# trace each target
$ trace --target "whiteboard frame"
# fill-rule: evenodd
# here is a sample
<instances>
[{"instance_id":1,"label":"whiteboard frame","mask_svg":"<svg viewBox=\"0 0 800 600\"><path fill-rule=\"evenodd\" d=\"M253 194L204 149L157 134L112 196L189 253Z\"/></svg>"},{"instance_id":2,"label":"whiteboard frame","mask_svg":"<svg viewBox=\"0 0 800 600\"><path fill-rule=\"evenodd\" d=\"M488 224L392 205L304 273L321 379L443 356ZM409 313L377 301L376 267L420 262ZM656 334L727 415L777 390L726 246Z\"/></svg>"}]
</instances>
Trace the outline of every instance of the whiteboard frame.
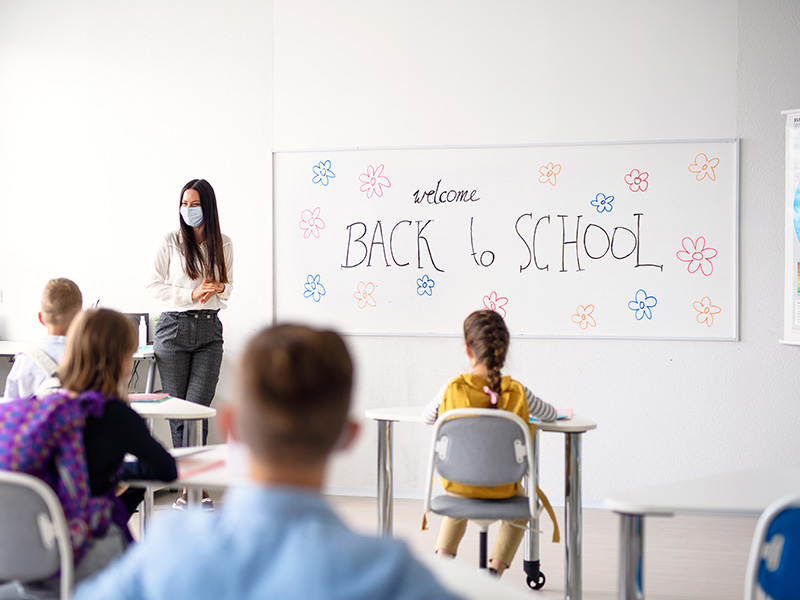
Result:
<instances>
[{"instance_id":1,"label":"whiteboard frame","mask_svg":"<svg viewBox=\"0 0 800 600\"><path fill-rule=\"evenodd\" d=\"M733 237L735 249L733 280L734 284L734 305L735 315L733 336L694 338L679 336L636 337L612 336L553 335L547 334L539 335L510 333L511 337L517 339L560 339L590 341L619 340L640 342L657 341L678 341L703 343L712 342L739 342L741 326L740 306L741 302L740 269L740 138L703 138L691 139L559 142L512 144L437 145L421 146L368 146L313 148L273 149L272 154L272 262L271 266L272 284L272 323L277 325L277 271L275 263L277 254L276 242L275 193L276 180L275 163L277 154L287 154L313 152L390 151L397 150L444 150L530 148L584 146L605 146L659 144L710 143L733 143L735 160L733 221L734 225ZM339 332L345 337L441 338L460 338L462 334L375 332L349 332L345 330Z\"/></svg>"}]
</instances>

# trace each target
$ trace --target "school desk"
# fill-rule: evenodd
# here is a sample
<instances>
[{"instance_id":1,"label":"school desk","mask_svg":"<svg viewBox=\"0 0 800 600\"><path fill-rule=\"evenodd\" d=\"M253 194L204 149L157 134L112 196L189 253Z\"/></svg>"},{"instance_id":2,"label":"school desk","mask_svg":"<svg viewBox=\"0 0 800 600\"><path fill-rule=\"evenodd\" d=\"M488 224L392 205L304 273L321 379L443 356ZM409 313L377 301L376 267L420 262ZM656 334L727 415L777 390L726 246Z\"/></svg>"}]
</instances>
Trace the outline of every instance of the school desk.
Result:
<instances>
[{"instance_id":1,"label":"school desk","mask_svg":"<svg viewBox=\"0 0 800 600\"><path fill-rule=\"evenodd\" d=\"M620 515L619 599L644 599L643 562L644 536L644 516L672 516L678 514L698 514L728 516L758 516L774 501L786 494L800 494L800 469L775 467L766 467L739 470L618 493L604 499L604 505Z\"/></svg>"},{"instance_id":2,"label":"school desk","mask_svg":"<svg viewBox=\"0 0 800 600\"><path fill-rule=\"evenodd\" d=\"M538 444L538 431L565 433L565 599L570 600L582 600L581 511L581 434L598 427L595 422L577 415L569 420L562 420L551 423L538 423L537 433L534 437L534 445ZM371 409L365 412L367 417L378 422L378 529L380 535L391 535L393 515L393 422L422 423L422 407L396 407ZM539 555L536 546L538 538L527 533L524 543L525 560Z\"/></svg>"},{"instance_id":3,"label":"school desk","mask_svg":"<svg viewBox=\"0 0 800 600\"><path fill-rule=\"evenodd\" d=\"M216 415L216 409L180 399L171 397L159 402L148 401L144 402L131 401L131 407L146 421L149 431L153 435L155 418L183 420L187 435L187 444L192 447L200 445L202 438L199 434L200 425L203 419L212 418ZM154 488L151 486L146 487L141 524L142 532L146 528L148 519L152 513L152 509L154 501L153 494Z\"/></svg>"},{"instance_id":4,"label":"school desk","mask_svg":"<svg viewBox=\"0 0 800 600\"><path fill-rule=\"evenodd\" d=\"M148 369L145 389L145 393L152 393L154 387L156 368L155 355L152 346L137 349L133 356L134 360L139 361L144 361L148 363ZM39 347L39 343L35 342L24 342L0 341L0 356L6 356L10 361L17 353Z\"/></svg>"}]
</instances>

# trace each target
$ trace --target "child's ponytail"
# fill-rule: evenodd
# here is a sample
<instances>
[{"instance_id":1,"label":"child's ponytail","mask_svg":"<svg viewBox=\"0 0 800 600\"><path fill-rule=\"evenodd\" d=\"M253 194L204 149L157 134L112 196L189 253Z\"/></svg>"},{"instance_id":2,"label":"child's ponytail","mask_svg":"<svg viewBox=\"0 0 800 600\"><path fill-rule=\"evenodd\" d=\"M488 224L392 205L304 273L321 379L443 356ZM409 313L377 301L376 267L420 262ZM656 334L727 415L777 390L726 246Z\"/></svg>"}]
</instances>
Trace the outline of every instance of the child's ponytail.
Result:
<instances>
[{"instance_id":1,"label":"child's ponytail","mask_svg":"<svg viewBox=\"0 0 800 600\"><path fill-rule=\"evenodd\" d=\"M476 360L486 367L488 387L494 394L489 393L494 398L499 395L502 377L501 370L504 365L509 344L509 334L503 318L496 312L488 310L480 310L470 314L464 322L464 339ZM496 400L490 406L497 408Z\"/></svg>"}]
</instances>

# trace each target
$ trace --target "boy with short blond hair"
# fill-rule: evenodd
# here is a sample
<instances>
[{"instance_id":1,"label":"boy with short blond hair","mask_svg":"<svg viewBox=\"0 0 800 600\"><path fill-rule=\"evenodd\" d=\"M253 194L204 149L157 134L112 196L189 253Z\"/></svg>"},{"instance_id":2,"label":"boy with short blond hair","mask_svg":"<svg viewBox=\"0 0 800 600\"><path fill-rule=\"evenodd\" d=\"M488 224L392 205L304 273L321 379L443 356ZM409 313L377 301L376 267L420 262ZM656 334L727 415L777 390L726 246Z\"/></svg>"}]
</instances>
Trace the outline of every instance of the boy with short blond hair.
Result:
<instances>
[{"instance_id":1,"label":"boy with short blond hair","mask_svg":"<svg viewBox=\"0 0 800 600\"><path fill-rule=\"evenodd\" d=\"M336 449L350 446L358 427L348 416L353 376L352 363L342 338L333 332L292 325L281 325L261 331L248 343L240 363L237 395L221 415L224 428L249 448L249 482L229 490L222 508L214 513L195 511L169 514L155 524L145 540L102 573L78 589L74 599L155 600L181 598L197 600L260 600L266 598L290 599L380 600L454 599L452 595L410 553L403 541L359 535L348 529L319 496L330 456Z\"/></svg>"},{"instance_id":2,"label":"boy with short blond hair","mask_svg":"<svg viewBox=\"0 0 800 600\"><path fill-rule=\"evenodd\" d=\"M38 314L39 321L47 328L48 335L38 348L17 354L14 364L7 377L4 398L8 399L33 396L46 380L55 376L57 366L63 358L66 346L66 333L72 321L82 308L82 293L74 282L66 278L57 278L48 281L41 296L41 310Z\"/></svg>"}]
</instances>

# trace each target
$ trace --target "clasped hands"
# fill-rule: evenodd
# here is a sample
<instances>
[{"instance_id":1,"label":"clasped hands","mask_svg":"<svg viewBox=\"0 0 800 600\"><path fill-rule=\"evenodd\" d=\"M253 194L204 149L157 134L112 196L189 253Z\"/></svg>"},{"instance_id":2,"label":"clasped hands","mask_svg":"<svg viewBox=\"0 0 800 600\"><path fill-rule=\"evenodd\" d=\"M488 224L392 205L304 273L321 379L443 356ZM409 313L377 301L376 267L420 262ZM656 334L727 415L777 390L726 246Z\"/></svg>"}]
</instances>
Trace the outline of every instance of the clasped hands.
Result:
<instances>
[{"instance_id":1,"label":"clasped hands","mask_svg":"<svg viewBox=\"0 0 800 600\"><path fill-rule=\"evenodd\" d=\"M192 300L199 300L200 304L204 304L213 296L223 292L225 288L224 284L218 282L214 280L203 280L203 282L192 291Z\"/></svg>"}]
</instances>

